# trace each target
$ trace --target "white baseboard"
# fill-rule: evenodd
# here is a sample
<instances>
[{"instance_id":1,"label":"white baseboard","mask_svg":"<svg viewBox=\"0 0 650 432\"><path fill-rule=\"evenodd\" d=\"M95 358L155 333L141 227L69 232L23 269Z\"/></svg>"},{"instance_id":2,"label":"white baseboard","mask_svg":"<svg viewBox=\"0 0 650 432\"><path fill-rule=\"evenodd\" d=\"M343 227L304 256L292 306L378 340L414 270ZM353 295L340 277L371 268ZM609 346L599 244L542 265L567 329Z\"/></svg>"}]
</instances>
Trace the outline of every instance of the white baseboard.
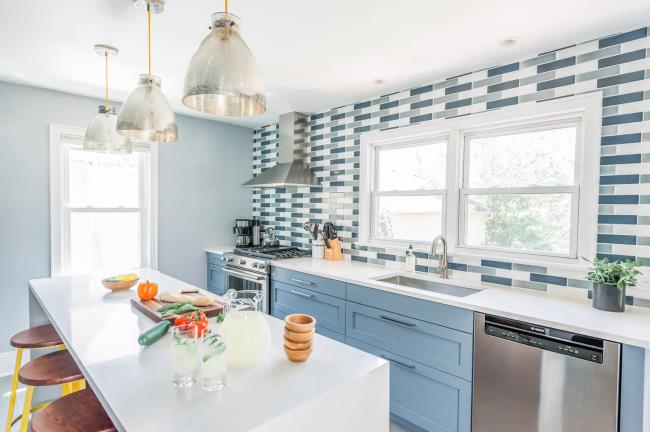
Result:
<instances>
[{"instance_id":1,"label":"white baseboard","mask_svg":"<svg viewBox=\"0 0 650 432\"><path fill-rule=\"evenodd\" d=\"M13 374L14 364L15 366L15 361L16 351L9 351L7 352L0 352L0 376L10 375Z\"/></svg>"}]
</instances>

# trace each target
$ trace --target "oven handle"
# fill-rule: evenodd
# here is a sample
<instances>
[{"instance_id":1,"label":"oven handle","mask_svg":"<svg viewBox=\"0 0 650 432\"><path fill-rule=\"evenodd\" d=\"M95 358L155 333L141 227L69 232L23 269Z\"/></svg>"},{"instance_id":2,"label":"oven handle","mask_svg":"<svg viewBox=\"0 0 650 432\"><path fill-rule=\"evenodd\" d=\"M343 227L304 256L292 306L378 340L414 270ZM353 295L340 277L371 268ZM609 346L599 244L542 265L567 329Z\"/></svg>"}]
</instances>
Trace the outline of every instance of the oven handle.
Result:
<instances>
[{"instance_id":1,"label":"oven handle","mask_svg":"<svg viewBox=\"0 0 650 432\"><path fill-rule=\"evenodd\" d=\"M224 266L223 271L226 273L240 278L251 282L256 282L263 281L267 279L267 277L261 275L256 277L249 274L248 274L230 269Z\"/></svg>"}]
</instances>

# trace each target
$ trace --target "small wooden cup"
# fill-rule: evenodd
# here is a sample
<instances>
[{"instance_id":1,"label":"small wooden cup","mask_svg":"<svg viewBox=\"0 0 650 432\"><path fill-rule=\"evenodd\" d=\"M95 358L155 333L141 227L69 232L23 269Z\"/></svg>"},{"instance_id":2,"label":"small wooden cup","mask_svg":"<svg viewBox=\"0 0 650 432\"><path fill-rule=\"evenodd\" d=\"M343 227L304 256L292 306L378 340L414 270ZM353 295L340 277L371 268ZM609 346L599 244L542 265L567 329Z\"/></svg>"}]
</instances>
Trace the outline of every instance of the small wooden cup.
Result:
<instances>
[{"instance_id":1,"label":"small wooden cup","mask_svg":"<svg viewBox=\"0 0 650 432\"><path fill-rule=\"evenodd\" d=\"M312 348L305 350L293 350L288 348L284 345L284 350L286 354L290 361L295 362L302 362L306 361L312 352Z\"/></svg>"},{"instance_id":2,"label":"small wooden cup","mask_svg":"<svg viewBox=\"0 0 650 432\"><path fill-rule=\"evenodd\" d=\"M293 314L285 316L285 328L292 332L299 333L305 333L312 332L316 325L316 319L311 316L303 314Z\"/></svg>"},{"instance_id":3,"label":"small wooden cup","mask_svg":"<svg viewBox=\"0 0 650 432\"><path fill-rule=\"evenodd\" d=\"M285 328L284 331L284 339L296 343L304 343L309 342L313 339L314 329L310 332L306 332L300 333L293 332Z\"/></svg>"},{"instance_id":4,"label":"small wooden cup","mask_svg":"<svg viewBox=\"0 0 650 432\"><path fill-rule=\"evenodd\" d=\"M284 340L284 347L292 350L296 350L298 351L311 349L312 345L312 341L310 340L306 342L295 342L290 340L285 337Z\"/></svg>"}]
</instances>

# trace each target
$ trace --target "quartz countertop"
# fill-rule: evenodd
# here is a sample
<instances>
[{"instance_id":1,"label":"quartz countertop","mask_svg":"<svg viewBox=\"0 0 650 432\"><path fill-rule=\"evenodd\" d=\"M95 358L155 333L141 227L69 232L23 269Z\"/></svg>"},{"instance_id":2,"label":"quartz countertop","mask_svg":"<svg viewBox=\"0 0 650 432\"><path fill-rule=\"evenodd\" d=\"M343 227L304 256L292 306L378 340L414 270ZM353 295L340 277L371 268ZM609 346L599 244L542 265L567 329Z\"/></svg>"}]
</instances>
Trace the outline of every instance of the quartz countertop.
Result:
<instances>
[{"instance_id":1,"label":"quartz countertop","mask_svg":"<svg viewBox=\"0 0 650 432\"><path fill-rule=\"evenodd\" d=\"M266 315L271 331L271 346L266 357L251 369L229 369L226 388L210 393L202 391L199 384L187 390L178 390L171 385L171 333L149 347L141 347L137 342L138 335L155 323L130 306L130 299L136 295L134 290L111 292L100 285L101 275L84 275L31 280L29 284L34 303L40 305L41 311L54 326L118 429L132 431L215 430L233 432L254 430L263 431L335 430L340 431L369 430L388 431L388 365L386 361L318 334L314 336L314 351L306 363L293 363L287 360L283 351L283 321ZM161 290L178 291L194 287L164 274L148 269L137 269L140 279L158 282ZM342 417L332 416L333 407L339 404Z\"/></svg>"},{"instance_id":2,"label":"quartz countertop","mask_svg":"<svg viewBox=\"0 0 650 432\"><path fill-rule=\"evenodd\" d=\"M650 308L628 306L624 313L605 312L592 308L591 301L581 296L571 295L575 291L561 287L550 292L544 292L457 279L444 280L436 276L420 273L414 274L381 266L344 260L340 261L330 261L308 258L294 258L290 259L273 261L272 266L320 276L367 287L458 307L475 311L562 329L591 336L650 349ZM381 282L377 280L394 274L403 274L418 278L477 289L477 293L464 297L458 297Z\"/></svg>"},{"instance_id":3,"label":"quartz countertop","mask_svg":"<svg viewBox=\"0 0 650 432\"><path fill-rule=\"evenodd\" d=\"M226 246L216 246L206 247L205 250L206 252L221 255L228 252L233 252L235 248L236 247L232 245L228 245Z\"/></svg>"}]
</instances>

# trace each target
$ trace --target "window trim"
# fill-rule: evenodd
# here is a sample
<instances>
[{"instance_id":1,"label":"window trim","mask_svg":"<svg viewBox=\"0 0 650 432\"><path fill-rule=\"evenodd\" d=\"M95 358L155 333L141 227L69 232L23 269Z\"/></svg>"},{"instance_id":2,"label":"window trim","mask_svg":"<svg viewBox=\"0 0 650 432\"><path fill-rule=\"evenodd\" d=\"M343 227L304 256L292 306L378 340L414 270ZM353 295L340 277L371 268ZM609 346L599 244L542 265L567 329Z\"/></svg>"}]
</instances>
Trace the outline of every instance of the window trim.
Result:
<instances>
[{"instance_id":1,"label":"window trim","mask_svg":"<svg viewBox=\"0 0 650 432\"><path fill-rule=\"evenodd\" d=\"M422 124L381 131L377 130L361 135L360 168L360 186L359 243L363 245L402 249L413 243L414 247L428 251L430 243L404 241L378 242L370 238L368 221L370 216L369 181L372 175L373 146L384 143L398 143L405 140L435 136L448 136L447 159L447 190L443 234L448 238L449 254L472 259L491 258L526 264L551 264L557 267L584 268L581 257L593 257L596 253L600 149L602 113L602 92L594 92L550 101L513 106L450 119L438 119ZM576 257L555 256L525 251L505 251L460 247L460 210L464 163L463 134L479 129L513 128L533 122L555 121L568 118L581 118L579 142L577 146L576 169L580 169L581 175L575 179L580 188L578 203L572 210L578 217L578 228L576 234Z\"/></svg>"},{"instance_id":2,"label":"window trim","mask_svg":"<svg viewBox=\"0 0 650 432\"><path fill-rule=\"evenodd\" d=\"M142 212L140 231L143 235L140 241L141 246L142 266L157 269L158 263L158 155L157 146L138 142L133 144L134 151L149 152L149 163L144 163L143 158L139 158L141 179L138 183L142 189L148 182L149 194L139 191L143 199L142 207L118 209L112 208L87 208L83 207L67 208L64 204L64 200L68 196L66 188L68 183L64 177L68 172L66 154L68 150L66 146L70 142L82 142L86 129L57 124L49 124L50 179L50 222L51 276L62 276L70 264L64 261L69 257L68 249L70 243L65 241L69 237L68 228L64 223L69 217L66 213L87 211L118 212Z\"/></svg>"}]
</instances>

